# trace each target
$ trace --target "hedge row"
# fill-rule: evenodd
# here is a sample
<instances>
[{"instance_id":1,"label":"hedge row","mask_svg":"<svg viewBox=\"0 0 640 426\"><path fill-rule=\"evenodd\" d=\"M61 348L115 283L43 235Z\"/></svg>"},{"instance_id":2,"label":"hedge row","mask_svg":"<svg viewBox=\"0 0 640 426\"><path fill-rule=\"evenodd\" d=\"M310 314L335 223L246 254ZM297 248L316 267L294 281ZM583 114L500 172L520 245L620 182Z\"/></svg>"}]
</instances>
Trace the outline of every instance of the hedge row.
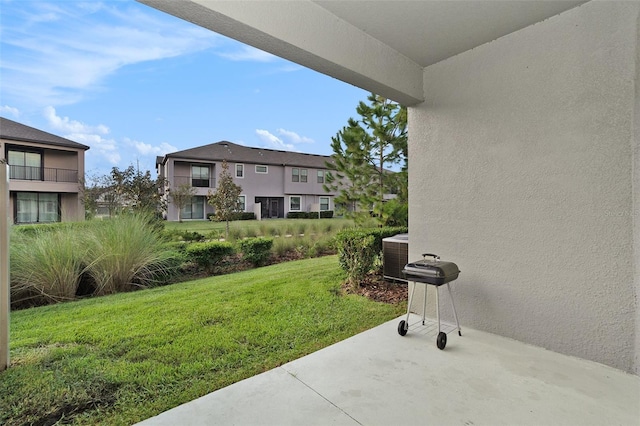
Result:
<instances>
[{"instance_id":1,"label":"hedge row","mask_svg":"<svg viewBox=\"0 0 640 426\"><path fill-rule=\"evenodd\" d=\"M196 242L185 245L178 242L168 243L172 249L179 251L183 251L187 258L195 263L209 273L213 273L223 260L225 258L233 255L239 250L242 254L243 258L255 266L263 266L269 258L273 244L273 238L256 237L258 238L250 238L239 241L237 247L229 242L212 241L208 242Z\"/></svg>"},{"instance_id":2,"label":"hedge row","mask_svg":"<svg viewBox=\"0 0 640 426\"><path fill-rule=\"evenodd\" d=\"M334 213L331 209L326 211L321 211L318 216L318 212L291 212L287 213L287 219L308 219L329 218L333 218Z\"/></svg>"},{"instance_id":3,"label":"hedge row","mask_svg":"<svg viewBox=\"0 0 640 426\"><path fill-rule=\"evenodd\" d=\"M231 219L232 221L243 220L255 220L256 218L255 213L251 212L237 212L239 213L234 213ZM208 214L207 215L207 219L211 221L220 221L216 218L214 213L210 213Z\"/></svg>"}]
</instances>

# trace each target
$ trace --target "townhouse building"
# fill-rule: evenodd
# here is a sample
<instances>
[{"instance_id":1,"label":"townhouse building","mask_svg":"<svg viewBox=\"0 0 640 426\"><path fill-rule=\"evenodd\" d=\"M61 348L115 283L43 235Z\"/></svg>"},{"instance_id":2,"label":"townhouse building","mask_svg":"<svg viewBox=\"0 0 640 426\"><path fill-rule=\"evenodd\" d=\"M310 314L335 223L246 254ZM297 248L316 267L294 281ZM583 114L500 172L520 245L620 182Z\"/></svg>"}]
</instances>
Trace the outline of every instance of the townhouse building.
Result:
<instances>
[{"instance_id":1,"label":"townhouse building","mask_svg":"<svg viewBox=\"0 0 640 426\"><path fill-rule=\"evenodd\" d=\"M330 156L248 147L224 141L214 143L173 153L157 158L156 164L158 177L166 180L168 189L175 188L185 184L195 189L195 194L191 203L182 209L182 219L206 219L208 214L214 213L213 209L207 202L207 194L215 192L217 179L222 170L222 162L226 161L234 182L242 188L241 199L242 212L254 212L259 219L286 217L289 212L309 212L334 210L335 192L326 192L323 187L329 172L325 162L332 160ZM166 217L169 221L179 221L179 211L168 197Z\"/></svg>"},{"instance_id":2,"label":"townhouse building","mask_svg":"<svg viewBox=\"0 0 640 426\"><path fill-rule=\"evenodd\" d=\"M89 147L72 141L2 117L0 117L0 160L6 161L9 166L9 213L13 223L20 224L84 220L84 210L81 198L81 187L85 169L85 152Z\"/></svg>"}]
</instances>

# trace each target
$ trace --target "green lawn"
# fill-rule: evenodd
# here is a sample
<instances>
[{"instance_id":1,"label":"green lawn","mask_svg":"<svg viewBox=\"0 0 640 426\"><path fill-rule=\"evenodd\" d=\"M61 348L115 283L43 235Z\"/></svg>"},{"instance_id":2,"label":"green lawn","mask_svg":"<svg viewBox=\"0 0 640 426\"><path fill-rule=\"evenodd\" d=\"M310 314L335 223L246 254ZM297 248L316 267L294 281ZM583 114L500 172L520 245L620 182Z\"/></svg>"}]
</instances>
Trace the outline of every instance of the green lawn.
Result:
<instances>
[{"instance_id":1,"label":"green lawn","mask_svg":"<svg viewBox=\"0 0 640 426\"><path fill-rule=\"evenodd\" d=\"M0 423L9 425L66 423L85 424L131 424L228 385L295 359L401 315L406 306L379 304L358 296L341 296L338 288L343 277L335 256L279 264L230 275L213 277L154 289L13 312L11 318L11 368L0 374Z\"/></svg>"}]
</instances>

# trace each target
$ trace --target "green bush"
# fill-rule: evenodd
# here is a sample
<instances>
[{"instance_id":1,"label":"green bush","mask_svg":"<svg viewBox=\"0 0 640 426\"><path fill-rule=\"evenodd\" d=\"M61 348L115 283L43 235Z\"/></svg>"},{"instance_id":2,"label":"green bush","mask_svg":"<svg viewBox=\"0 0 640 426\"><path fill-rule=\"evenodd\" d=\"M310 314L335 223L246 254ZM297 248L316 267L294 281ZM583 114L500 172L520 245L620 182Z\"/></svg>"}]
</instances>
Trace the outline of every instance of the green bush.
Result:
<instances>
[{"instance_id":1,"label":"green bush","mask_svg":"<svg viewBox=\"0 0 640 426\"><path fill-rule=\"evenodd\" d=\"M234 254L235 250L232 244L228 242L223 242L214 241L210 242L199 242L190 244L186 249L186 252L190 259L197 263L201 267L205 269L209 273L213 272L218 264L226 257Z\"/></svg>"},{"instance_id":2,"label":"green bush","mask_svg":"<svg viewBox=\"0 0 640 426\"><path fill-rule=\"evenodd\" d=\"M239 241L240 250L243 254L243 258L251 263L255 266L263 266L269 258L273 244L273 238L267 238L259 237L257 238L251 238Z\"/></svg>"},{"instance_id":3,"label":"green bush","mask_svg":"<svg viewBox=\"0 0 640 426\"><path fill-rule=\"evenodd\" d=\"M255 213L251 212L238 212L233 214L231 218L232 221L236 221L241 220L239 221L248 220L255 220L256 218ZM219 220L220 219L216 218L215 213L210 213L208 214L207 215L207 219L211 221L218 222Z\"/></svg>"},{"instance_id":4,"label":"green bush","mask_svg":"<svg viewBox=\"0 0 640 426\"><path fill-rule=\"evenodd\" d=\"M383 228L368 228L348 229L340 231L336 236L336 243L338 251L340 267L347 273L347 279L352 286L357 286L357 284L373 267L377 258L380 258L382 254L382 239L398 234L408 232L407 227L385 227Z\"/></svg>"},{"instance_id":5,"label":"green bush","mask_svg":"<svg viewBox=\"0 0 640 426\"><path fill-rule=\"evenodd\" d=\"M304 219L308 218L308 216L306 212L288 212L286 218L289 219Z\"/></svg>"},{"instance_id":6,"label":"green bush","mask_svg":"<svg viewBox=\"0 0 640 426\"><path fill-rule=\"evenodd\" d=\"M336 242L338 247L339 263L341 267L347 274L347 281L351 287L358 287L360 282L373 267L376 255L375 246L375 240L374 236L360 230L349 230L340 232L336 237Z\"/></svg>"},{"instance_id":7,"label":"green bush","mask_svg":"<svg viewBox=\"0 0 640 426\"><path fill-rule=\"evenodd\" d=\"M328 218L332 218L335 212L331 211L322 211L320 212L289 212L286 217L289 219L309 219Z\"/></svg>"}]
</instances>

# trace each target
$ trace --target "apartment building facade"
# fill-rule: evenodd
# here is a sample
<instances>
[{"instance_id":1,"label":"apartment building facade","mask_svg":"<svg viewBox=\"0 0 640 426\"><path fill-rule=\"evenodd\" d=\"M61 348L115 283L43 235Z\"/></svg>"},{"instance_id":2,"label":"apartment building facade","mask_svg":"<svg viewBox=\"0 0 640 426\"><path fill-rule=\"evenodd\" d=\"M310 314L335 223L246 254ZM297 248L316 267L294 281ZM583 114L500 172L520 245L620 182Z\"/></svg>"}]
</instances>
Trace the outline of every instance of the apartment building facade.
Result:
<instances>
[{"instance_id":1,"label":"apartment building facade","mask_svg":"<svg viewBox=\"0 0 640 426\"><path fill-rule=\"evenodd\" d=\"M85 152L89 147L8 119L0 117L0 160L6 161L9 166L9 213L13 223L20 224L84 220L84 210L81 200L81 183L84 177L85 165Z\"/></svg>"},{"instance_id":2,"label":"apartment building facade","mask_svg":"<svg viewBox=\"0 0 640 426\"><path fill-rule=\"evenodd\" d=\"M172 153L157 158L156 165L159 178L165 178L169 190L186 184L196 190L191 203L181 210L182 220L205 220L214 210L207 202L207 195L215 191L219 174L222 172L222 163L226 161L234 182L242 188L240 199L243 212L254 212L259 219L276 218L285 218L289 212L317 212L334 210L334 202L335 192L326 192L323 187L328 171L326 162L331 160L330 156L248 147L224 141ZM170 222L179 220L179 210L168 197L166 217Z\"/></svg>"}]
</instances>

